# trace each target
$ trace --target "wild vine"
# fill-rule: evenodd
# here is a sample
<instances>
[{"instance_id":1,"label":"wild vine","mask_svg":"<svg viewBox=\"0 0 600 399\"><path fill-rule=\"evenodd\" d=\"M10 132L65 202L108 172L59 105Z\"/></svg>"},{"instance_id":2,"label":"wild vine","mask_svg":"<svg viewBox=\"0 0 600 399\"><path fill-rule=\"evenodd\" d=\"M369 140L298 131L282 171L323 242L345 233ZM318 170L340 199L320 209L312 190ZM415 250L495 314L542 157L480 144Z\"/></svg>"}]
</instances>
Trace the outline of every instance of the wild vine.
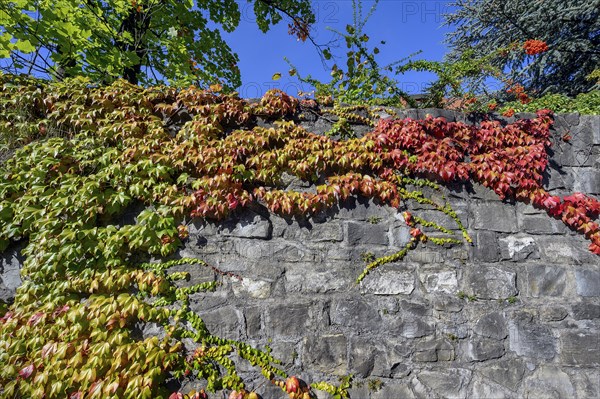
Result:
<instances>
[{"instance_id":1,"label":"wild vine","mask_svg":"<svg viewBox=\"0 0 600 399\"><path fill-rule=\"evenodd\" d=\"M494 190L499 196L533 204L590 239L589 249L600 256L599 201L580 193L560 198L542 188L542 176L548 162L552 113L539 110L538 117L504 126L487 120L476 127L429 117L423 120L380 119L364 137L338 141L309 132L295 123L301 102L279 91L268 92L259 103L251 104L232 95L192 87L181 90L165 87L140 88L122 81L96 88L83 79L54 84L0 75L0 136L6 152L13 152L0 168L0 246L5 249L16 242L25 242L22 282L13 303L0 310L0 396L80 398L105 397L206 397L206 392L170 393L165 383L168 378L183 379L192 375L206 382L205 391L227 390L243 399L258 397L238 375L232 354L247 360L292 398L310 399L317 388L339 398L347 397L348 379L336 386L321 381L307 385L288 375L268 349L260 350L241 342L213 336L199 317L188 308L189 296L198 291L218 289L216 282L182 288L176 283L186 275L169 272L171 267L183 263L209 267L202 260L169 258L187 238L186 219L222 220L249 207L262 207L284 217L313 215L327 210L352 196L363 196L402 210L409 201L429 205L453 218L467 242L469 235L454 210L425 196L418 187L474 181ZM358 280L383 263L399 260L425 240L440 245L459 243L453 231L406 212L403 217L413 237L400 252L371 262ZM131 331L135 324L151 322L164 325L165 337L135 338ZM283 189L282 175L286 173L317 185L314 193ZM118 221L135 204L144 208L132 224ZM273 128L259 127L256 118L274 121ZM181 343L188 337L198 344L192 352ZM444 234L429 236L428 228Z\"/></svg>"}]
</instances>

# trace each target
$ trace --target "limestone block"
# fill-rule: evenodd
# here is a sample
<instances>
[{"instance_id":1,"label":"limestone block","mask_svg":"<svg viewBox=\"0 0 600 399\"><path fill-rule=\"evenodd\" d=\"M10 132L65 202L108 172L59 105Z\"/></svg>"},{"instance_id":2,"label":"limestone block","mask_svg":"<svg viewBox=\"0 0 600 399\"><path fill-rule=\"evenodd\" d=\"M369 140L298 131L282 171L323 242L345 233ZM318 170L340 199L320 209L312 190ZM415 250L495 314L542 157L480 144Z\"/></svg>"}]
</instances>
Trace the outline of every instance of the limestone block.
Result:
<instances>
[{"instance_id":1,"label":"limestone block","mask_svg":"<svg viewBox=\"0 0 600 399\"><path fill-rule=\"evenodd\" d=\"M568 275L564 267L540 264L528 264L519 274L519 286L520 290L523 295L532 297L561 296L565 291L568 280Z\"/></svg>"},{"instance_id":2,"label":"limestone block","mask_svg":"<svg viewBox=\"0 0 600 399\"><path fill-rule=\"evenodd\" d=\"M314 335L303 338L303 345L302 362L305 369L320 371L332 375L343 375L347 373L347 340L345 336L341 334L330 334L326 335Z\"/></svg>"},{"instance_id":3,"label":"limestone block","mask_svg":"<svg viewBox=\"0 0 600 399\"><path fill-rule=\"evenodd\" d=\"M544 234L563 234L567 232L567 228L562 221L551 218L549 215L524 215L521 222L521 228L526 233L535 235Z\"/></svg>"},{"instance_id":4,"label":"limestone block","mask_svg":"<svg viewBox=\"0 0 600 399\"><path fill-rule=\"evenodd\" d=\"M366 293L378 295L409 295L415 290L415 279L414 272L405 268L398 264L385 265L385 268L381 267L373 271L364 279L360 282L360 289L361 293Z\"/></svg>"},{"instance_id":5,"label":"limestone block","mask_svg":"<svg viewBox=\"0 0 600 399\"><path fill-rule=\"evenodd\" d=\"M371 393L370 399L388 399L393 398L412 399L417 398L413 392L410 388L407 383L401 381L389 380L385 380L381 388Z\"/></svg>"},{"instance_id":6,"label":"limestone block","mask_svg":"<svg viewBox=\"0 0 600 399\"><path fill-rule=\"evenodd\" d=\"M574 172L575 176L573 188L574 191L582 192L587 194L596 195L600 195L600 170L593 168L579 168ZM600 157L596 157L596 159L600 159Z\"/></svg>"},{"instance_id":7,"label":"limestone block","mask_svg":"<svg viewBox=\"0 0 600 399\"><path fill-rule=\"evenodd\" d=\"M370 244L379 245L389 245L388 228L387 223L380 223L376 224L352 222L353 221L345 223L346 235L346 242L351 246L363 244L366 245Z\"/></svg>"},{"instance_id":8,"label":"limestone block","mask_svg":"<svg viewBox=\"0 0 600 399\"><path fill-rule=\"evenodd\" d=\"M262 216L249 211L240 216L239 220L228 220L221 225L219 230L222 235L227 236L246 238L251 238L270 239L272 231L272 226L270 221Z\"/></svg>"},{"instance_id":9,"label":"limestone block","mask_svg":"<svg viewBox=\"0 0 600 399\"><path fill-rule=\"evenodd\" d=\"M564 320L568 315L568 310L561 306L548 306L550 307L545 307L540 310L540 317L542 321L548 321L552 322Z\"/></svg>"},{"instance_id":10,"label":"limestone block","mask_svg":"<svg viewBox=\"0 0 600 399\"><path fill-rule=\"evenodd\" d=\"M513 399L518 399L514 395L507 391L492 383L487 382L482 379L475 379L472 385L471 392L469 397L474 398Z\"/></svg>"},{"instance_id":11,"label":"limestone block","mask_svg":"<svg viewBox=\"0 0 600 399\"><path fill-rule=\"evenodd\" d=\"M270 336L283 337L299 337L307 335L308 332L315 329L311 327L313 318L310 311L311 303L301 303L299 304L280 304L272 306L268 310L265 325Z\"/></svg>"},{"instance_id":12,"label":"limestone block","mask_svg":"<svg viewBox=\"0 0 600 399\"><path fill-rule=\"evenodd\" d=\"M560 341L560 363L568 365L586 367L596 367L600 366L600 340L597 328L596 329L571 331L565 331L561 332Z\"/></svg>"},{"instance_id":13,"label":"limestone block","mask_svg":"<svg viewBox=\"0 0 600 399\"><path fill-rule=\"evenodd\" d=\"M321 293L348 291L355 288L355 283L357 272L351 268L347 267L343 262L335 262L322 265L311 263L296 263L287 265L285 273L285 279L284 283L286 292Z\"/></svg>"},{"instance_id":14,"label":"limestone block","mask_svg":"<svg viewBox=\"0 0 600 399\"><path fill-rule=\"evenodd\" d=\"M594 370L585 370L579 369L571 376L571 380L575 388L576 393L578 399L589 398L600 398L600 370L596 369Z\"/></svg>"},{"instance_id":15,"label":"limestone block","mask_svg":"<svg viewBox=\"0 0 600 399\"><path fill-rule=\"evenodd\" d=\"M532 237L526 236L511 235L504 238L499 239L502 260L522 261L528 259L539 259L540 257L537 245L535 241Z\"/></svg>"},{"instance_id":16,"label":"limestone block","mask_svg":"<svg viewBox=\"0 0 600 399\"><path fill-rule=\"evenodd\" d=\"M438 293L455 294L458 290L457 270L437 267L424 267L419 270L419 280L428 293Z\"/></svg>"},{"instance_id":17,"label":"limestone block","mask_svg":"<svg viewBox=\"0 0 600 399\"><path fill-rule=\"evenodd\" d=\"M524 398L529 399L550 399L575 398L575 391L568 375L557 367L551 366L543 365L536 370L534 374L524 380L523 387Z\"/></svg>"},{"instance_id":18,"label":"limestone block","mask_svg":"<svg viewBox=\"0 0 600 399\"><path fill-rule=\"evenodd\" d=\"M21 284L20 269L24 259L20 254L22 246L15 246L17 247L10 248L0 255L0 301L7 303L12 303L17 289Z\"/></svg>"},{"instance_id":19,"label":"limestone block","mask_svg":"<svg viewBox=\"0 0 600 399\"><path fill-rule=\"evenodd\" d=\"M477 362L500 358L505 354L505 348L504 343L496 340L478 337L474 337L465 342L465 350L466 356L469 361L477 361Z\"/></svg>"},{"instance_id":20,"label":"limestone block","mask_svg":"<svg viewBox=\"0 0 600 399\"><path fill-rule=\"evenodd\" d=\"M343 240L343 232L342 227L338 221L328 221L324 223L311 223L304 226L293 225L286 229L283 234L283 238L290 240L296 240L302 242L310 241L313 242L338 242Z\"/></svg>"},{"instance_id":21,"label":"limestone block","mask_svg":"<svg viewBox=\"0 0 600 399\"><path fill-rule=\"evenodd\" d=\"M437 395L440 397L449 398L458 398L462 399L466 398L467 394L466 390L472 375L471 371L466 369L449 369L424 370L418 373L417 378L421 383L433 391Z\"/></svg>"},{"instance_id":22,"label":"limestone block","mask_svg":"<svg viewBox=\"0 0 600 399\"><path fill-rule=\"evenodd\" d=\"M580 269L575 271L575 276L577 289L577 293L582 296L589 297L595 297L600 296L600 267L596 267L593 269Z\"/></svg>"},{"instance_id":23,"label":"limestone block","mask_svg":"<svg viewBox=\"0 0 600 399\"><path fill-rule=\"evenodd\" d=\"M509 341L510 349L521 356L543 359L552 359L556 354L556 341L552 332L547 326L534 322L531 316L527 313L517 313L515 318L509 320Z\"/></svg>"},{"instance_id":24,"label":"limestone block","mask_svg":"<svg viewBox=\"0 0 600 399\"><path fill-rule=\"evenodd\" d=\"M514 206L498 202L489 202L485 203L473 204L471 209L473 216L473 228L508 233L515 233L518 231L517 220Z\"/></svg>"},{"instance_id":25,"label":"limestone block","mask_svg":"<svg viewBox=\"0 0 600 399\"><path fill-rule=\"evenodd\" d=\"M418 362L427 362L450 361L455 360L455 352L454 347L450 341L446 339L436 339L438 340L425 341L417 344L415 351L414 360Z\"/></svg>"},{"instance_id":26,"label":"limestone block","mask_svg":"<svg viewBox=\"0 0 600 399\"><path fill-rule=\"evenodd\" d=\"M478 230L475 235L475 245L473 248L473 255L475 260L487 262L495 262L500 260L500 250L498 242L497 233L492 231L482 230Z\"/></svg>"},{"instance_id":27,"label":"limestone block","mask_svg":"<svg viewBox=\"0 0 600 399\"><path fill-rule=\"evenodd\" d=\"M577 303L572 306L573 319L577 320L591 320L600 318L600 304L586 301L585 302Z\"/></svg>"},{"instance_id":28,"label":"limestone block","mask_svg":"<svg viewBox=\"0 0 600 399\"><path fill-rule=\"evenodd\" d=\"M341 299L336 301L332 304L331 311L331 324L349 327L358 332L363 331L377 331L382 321L377 308L371 304L362 299Z\"/></svg>"},{"instance_id":29,"label":"limestone block","mask_svg":"<svg viewBox=\"0 0 600 399\"><path fill-rule=\"evenodd\" d=\"M481 374L492 380L500 385L513 391L517 391L518 388L526 371L526 367L522 361L517 359L508 359L504 360L501 360L493 364L480 369Z\"/></svg>"},{"instance_id":30,"label":"limestone block","mask_svg":"<svg viewBox=\"0 0 600 399\"><path fill-rule=\"evenodd\" d=\"M214 310L198 313L204 322L209 332L214 335L228 339L232 339L239 340L245 330L245 320L242 311L229 305Z\"/></svg>"},{"instance_id":31,"label":"limestone block","mask_svg":"<svg viewBox=\"0 0 600 399\"><path fill-rule=\"evenodd\" d=\"M480 299L504 299L517 294L516 283L516 273L502 269L498 267L485 265L474 265L468 269L467 283L468 285L468 293L474 295Z\"/></svg>"},{"instance_id":32,"label":"limestone block","mask_svg":"<svg viewBox=\"0 0 600 399\"><path fill-rule=\"evenodd\" d=\"M496 340L503 340L508 336L508 332L505 319L503 315L497 312L495 312L482 316L473 327L473 331L477 334L483 337L490 338Z\"/></svg>"}]
</instances>

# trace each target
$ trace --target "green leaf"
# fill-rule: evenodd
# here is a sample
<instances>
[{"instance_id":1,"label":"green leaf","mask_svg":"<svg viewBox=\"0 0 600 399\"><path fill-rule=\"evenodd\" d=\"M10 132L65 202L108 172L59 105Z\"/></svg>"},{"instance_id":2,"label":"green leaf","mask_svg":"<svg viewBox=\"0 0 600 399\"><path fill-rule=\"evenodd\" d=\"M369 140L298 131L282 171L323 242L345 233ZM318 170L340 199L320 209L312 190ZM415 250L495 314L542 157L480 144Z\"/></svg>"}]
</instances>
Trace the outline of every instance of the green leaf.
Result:
<instances>
[{"instance_id":1,"label":"green leaf","mask_svg":"<svg viewBox=\"0 0 600 399\"><path fill-rule=\"evenodd\" d=\"M25 53L31 53L35 51L36 47L32 45L30 41L28 40L18 40L14 45L15 49L19 51Z\"/></svg>"}]
</instances>

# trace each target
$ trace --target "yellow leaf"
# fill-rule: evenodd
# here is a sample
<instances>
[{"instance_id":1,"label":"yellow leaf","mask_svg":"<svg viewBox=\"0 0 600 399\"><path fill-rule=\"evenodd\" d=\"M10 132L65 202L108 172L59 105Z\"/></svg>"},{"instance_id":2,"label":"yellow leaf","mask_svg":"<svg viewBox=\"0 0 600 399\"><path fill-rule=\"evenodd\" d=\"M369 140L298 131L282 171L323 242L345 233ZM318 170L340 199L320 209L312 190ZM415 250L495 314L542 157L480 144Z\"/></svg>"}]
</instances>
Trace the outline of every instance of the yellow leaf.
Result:
<instances>
[{"instance_id":1,"label":"yellow leaf","mask_svg":"<svg viewBox=\"0 0 600 399\"><path fill-rule=\"evenodd\" d=\"M280 74L282 73L277 72L272 75L272 80L276 81L280 79L282 75Z\"/></svg>"}]
</instances>

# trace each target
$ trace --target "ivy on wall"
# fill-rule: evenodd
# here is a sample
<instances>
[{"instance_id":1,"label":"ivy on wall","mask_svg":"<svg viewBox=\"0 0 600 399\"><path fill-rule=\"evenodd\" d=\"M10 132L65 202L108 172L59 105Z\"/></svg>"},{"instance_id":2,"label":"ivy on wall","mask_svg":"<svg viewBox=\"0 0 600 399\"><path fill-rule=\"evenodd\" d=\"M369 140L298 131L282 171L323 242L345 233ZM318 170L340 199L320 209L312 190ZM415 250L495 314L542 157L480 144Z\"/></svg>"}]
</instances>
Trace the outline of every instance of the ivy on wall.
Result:
<instances>
[{"instance_id":1,"label":"ivy on wall","mask_svg":"<svg viewBox=\"0 0 600 399\"><path fill-rule=\"evenodd\" d=\"M248 361L292 398L308 399L316 388L340 398L347 397L348 380L336 387L321 381L308 386L287 375L267 349L259 350L246 344L212 335L199 317L188 308L189 296L197 291L218 289L215 282L183 288L176 283L187 276L169 269L183 263L211 267L198 259L168 260L187 236L186 222L191 218L222 220L245 208L263 207L283 217L317 214L352 196L364 196L400 209L409 201L428 205L451 216L464 236L457 238L451 230L406 212L403 219L411 228L411 241L398 253L372 261L357 279L362 280L375 266L398 260L425 240L442 245L471 241L457 214L446 204L440 204L424 195L419 187L470 181L481 183L502 197L533 204L588 238L590 250L600 256L599 201L580 193L560 198L542 188L542 175L548 163L552 114L539 110L537 118L504 125L489 120L476 127L429 117L423 120L373 120L374 130L363 137L338 141L309 132L294 123L303 103L275 89L253 105L232 95L220 95L218 86L206 92L193 87L181 90L165 87L140 88L122 81L96 88L83 79L51 84L2 75L3 93L0 97L0 141L7 159L0 169L0 246L5 250L13 241L26 241L23 280L13 304L0 309L0 376L0 396L80 398L105 397L183 397L183 393L171 393L164 384L168 378L183 379L192 375L206 381L206 391L230 390L235 397L253 398L235 369L234 354ZM139 322L164 324L165 338L136 339L131 327ZM317 185L313 193L283 189L284 172ZM119 221L128 208L139 203L145 208L131 225ZM184 338L192 338L199 346L191 353L181 344ZM259 127L256 119L274 121L274 128ZM203 398L205 391L185 393L190 397ZM430 236L427 229L441 232Z\"/></svg>"}]
</instances>

